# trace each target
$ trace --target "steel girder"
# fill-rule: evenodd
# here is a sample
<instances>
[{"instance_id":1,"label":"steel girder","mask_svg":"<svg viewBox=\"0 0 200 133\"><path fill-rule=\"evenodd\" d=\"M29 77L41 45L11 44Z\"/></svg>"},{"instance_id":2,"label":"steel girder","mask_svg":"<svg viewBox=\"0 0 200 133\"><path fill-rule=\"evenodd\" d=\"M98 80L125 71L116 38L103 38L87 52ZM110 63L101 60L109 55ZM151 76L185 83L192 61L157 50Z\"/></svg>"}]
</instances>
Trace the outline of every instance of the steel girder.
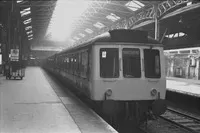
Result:
<instances>
[{"instance_id":1,"label":"steel girder","mask_svg":"<svg viewBox=\"0 0 200 133\"><path fill-rule=\"evenodd\" d=\"M82 15L82 16L73 23L73 30L71 38L76 37L82 38L76 43L86 41L91 38L95 36L111 29L126 28L137 28L154 22L154 17L155 13L154 4L158 4L158 9L157 7L158 12L156 17L160 20L165 19L168 14L173 11L182 7L186 3L191 0L176 0L154 1L154 2L143 0L138 0L146 6L136 11L132 11L128 9L125 5L129 0L118 1L110 0L92 0L90 6ZM33 32L37 35L39 39L44 36L48 25L50 25L49 21L50 21L54 9L56 4L55 0L44 1L42 0L37 1L29 0L22 4L21 7L23 8L31 6L32 13L31 15L33 19ZM106 16L110 14L110 13L114 13L121 18L117 21L113 22L107 19ZM105 25L105 27L100 29L93 26L97 21ZM94 31L92 35L85 32L86 27ZM78 33L82 33L86 35L85 37L81 37Z\"/></svg>"}]
</instances>

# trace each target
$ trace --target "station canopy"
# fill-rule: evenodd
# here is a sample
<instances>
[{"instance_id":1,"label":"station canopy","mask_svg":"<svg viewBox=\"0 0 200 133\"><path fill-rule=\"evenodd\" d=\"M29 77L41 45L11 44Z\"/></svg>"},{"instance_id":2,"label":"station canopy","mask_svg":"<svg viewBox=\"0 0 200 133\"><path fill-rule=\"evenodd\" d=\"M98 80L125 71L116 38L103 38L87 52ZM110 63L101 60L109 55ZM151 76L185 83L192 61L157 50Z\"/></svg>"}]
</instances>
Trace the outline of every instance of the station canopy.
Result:
<instances>
[{"instance_id":1,"label":"station canopy","mask_svg":"<svg viewBox=\"0 0 200 133\"><path fill-rule=\"evenodd\" d=\"M69 47L80 44L92 38L109 30L119 28L129 29L129 22L125 24L121 24L129 18L133 19L130 22L134 22L134 18L139 18L145 15L150 16L149 19L152 20L154 12L153 9L154 5L162 3L160 10L162 10L162 6L164 6L169 3L184 2L184 1L188 2L188 0L170 0L165 1L131 0L70 0L22 0L17 0L17 2L20 6L20 12L27 34L28 39L35 45L41 46L50 45L63 48ZM120 26L124 25L122 27L117 26L121 22ZM60 43L62 45L56 45Z\"/></svg>"},{"instance_id":2,"label":"station canopy","mask_svg":"<svg viewBox=\"0 0 200 133\"><path fill-rule=\"evenodd\" d=\"M32 41L46 40L62 42L68 42L71 44L92 38L94 34L97 35L104 31L108 30L112 25L116 23L132 16L140 10L140 11L146 6L152 5L153 3L148 1L130 0L120 0L122 1L114 0L46 0L33 0L17 0L17 2L20 6L20 13L24 23L27 34L28 39Z\"/></svg>"}]
</instances>

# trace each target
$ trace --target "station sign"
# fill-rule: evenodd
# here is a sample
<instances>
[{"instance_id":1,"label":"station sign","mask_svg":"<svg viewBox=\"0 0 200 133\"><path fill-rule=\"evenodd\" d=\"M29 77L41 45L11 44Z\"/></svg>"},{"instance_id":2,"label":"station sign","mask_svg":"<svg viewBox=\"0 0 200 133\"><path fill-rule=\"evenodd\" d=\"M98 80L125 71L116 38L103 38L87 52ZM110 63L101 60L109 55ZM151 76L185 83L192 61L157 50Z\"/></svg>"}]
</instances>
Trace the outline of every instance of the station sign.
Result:
<instances>
[{"instance_id":1,"label":"station sign","mask_svg":"<svg viewBox=\"0 0 200 133\"><path fill-rule=\"evenodd\" d=\"M11 61L19 61L19 49L11 49L11 52L10 57Z\"/></svg>"}]
</instances>

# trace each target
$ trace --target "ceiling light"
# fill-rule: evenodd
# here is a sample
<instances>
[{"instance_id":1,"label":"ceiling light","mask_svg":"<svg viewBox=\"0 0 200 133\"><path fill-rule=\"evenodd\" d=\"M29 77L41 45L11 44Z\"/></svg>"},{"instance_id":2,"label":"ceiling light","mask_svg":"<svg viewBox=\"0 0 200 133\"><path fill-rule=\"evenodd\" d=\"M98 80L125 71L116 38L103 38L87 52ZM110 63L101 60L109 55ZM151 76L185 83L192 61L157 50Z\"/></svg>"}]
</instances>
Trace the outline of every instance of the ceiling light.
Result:
<instances>
[{"instance_id":1,"label":"ceiling light","mask_svg":"<svg viewBox=\"0 0 200 133\"><path fill-rule=\"evenodd\" d=\"M106 18L114 22L120 19L121 18L113 13L109 14L111 15L106 16Z\"/></svg>"},{"instance_id":2,"label":"ceiling light","mask_svg":"<svg viewBox=\"0 0 200 133\"><path fill-rule=\"evenodd\" d=\"M32 40L34 38L30 38L27 40Z\"/></svg>"},{"instance_id":3,"label":"ceiling light","mask_svg":"<svg viewBox=\"0 0 200 133\"><path fill-rule=\"evenodd\" d=\"M104 27L105 27L105 25L99 22L98 22L94 24L94 26L100 29Z\"/></svg>"},{"instance_id":4,"label":"ceiling light","mask_svg":"<svg viewBox=\"0 0 200 133\"><path fill-rule=\"evenodd\" d=\"M27 8L26 8L21 11L20 10L21 17L22 17L31 13L30 9L32 8L29 7Z\"/></svg>"},{"instance_id":5,"label":"ceiling light","mask_svg":"<svg viewBox=\"0 0 200 133\"><path fill-rule=\"evenodd\" d=\"M32 29L31 31L28 31L27 34L31 34L32 33Z\"/></svg>"},{"instance_id":6,"label":"ceiling light","mask_svg":"<svg viewBox=\"0 0 200 133\"><path fill-rule=\"evenodd\" d=\"M174 35L175 34L171 34L167 36L169 37L167 38L172 38Z\"/></svg>"},{"instance_id":7,"label":"ceiling light","mask_svg":"<svg viewBox=\"0 0 200 133\"><path fill-rule=\"evenodd\" d=\"M133 11L135 11L145 6L145 5L140 2L136 0L134 0L127 2L125 5L125 6Z\"/></svg>"},{"instance_id":8,"label":"ceiling light","mask_svg":"<svg viewBox=\"0 0 200 133\"><path fill-rule=\"evenodd\" d=\"M31 18L30 18L26 20L22 23L27 24L31 22Z\"/></svg>"},{"instance_id":9,"label":"ceiling light","mask_svg":"<svg viewBox=\"0 0 200 133\"><path fill-rule=\"evenodd\" d=\"M90 34L94 32L92 30L87 28L88 29L85 29L86 32Z\"/></svg>"},{"instance_id":10,"label":"ceiling light","mask_svg":"<svg viewBox=\"0 0 200 133\"><path fill-rule=\"evenodd\" d=\"M23 0L17 0L17 3L19 3L23 2Z\"/></svg>"},{"instance_id":11,"label":"ceiling light","mask_svg":"<svg viewBox=\"0 0 200 133\"><path fill-rule=\"evenodd\" d=\"M179 33L175 33L174 36L174 38L178 37Z\"/></svg>"},{"instance_id":12,"label":"ceiling light","mask_svg":"<svg viewBox=\"0 0 200 133\"><path fill-rule=\"evenodd\" d=\"M180 33L168 34L170 35L165 35L165 37L170 38L175 38L185 36L186 34L182 32L178 32Z\"/></svg>"},{"instance_id":13,"label":"ceiling light","mask_svg":"<svg viewBox=\"0 0 200 133\"><path fill-rule=\"evenodd\" d=\"M26 12L29 11L30 11L30 7L29 7L27 8L26 8L19 12L21 13L21 14Z\"/></svg>"},{"instance_id":14,"label":"ceiling light","mask_svg":"<svg viewBox=\"0 0 200 133\"><path fill-rule=\"evenodd\" d=\"M188 6L192 4L192 2L188 2L187 5Z\"/></svg>"},{"instance_id":15,"label":"ceiling light","mask_svg":"<svg viewBox=\"0 0 200 133\"><path fill-rule=\"evenodd\" d=\"M27 15L31 13L31 11L28 11L23 13L22 12L21 17L22 17Z\"/></svg>"},{"instance_id":16,"label":"ceiling light","mask_svg":"<svg viewBox=\"0 0 200 133\"><path fill-rule=\"evenodd\" d=\"M28 34L28 38L33 36L33 34L29 35Z\"/></svg>"},{"instance_id":17,"label":"ceiling light","mask_svg":"<svg viewBox=\"0 0 200 133\"><path fill-rule=\"evenodd\" d=\"M137 4L141 7L142 7L146 6L142 3L136 0L133 0L133 2Z\"/></svg>"},{"instance_id":18,"label":"ceiling light","mask_svg":"<svg viewBox=\"0 0 200 133\"><path fill-rule=\"evenodd\" d=\"M25 27L25 31L26 30L32 29L32 26L29 26Z\"/></svg>"},{"instance_id":19,"label":"ceiling light","mask_svg":"<svg viewBox=\"0 0 200 133\"><path fill-rule=\"evenodd\" d=\"M179 32L179 36L181 37L185 35L185 33L181 32Z\"/></svg>"},{"instance_id":20,"label":"ceiling light","mask_svg":"<svg viewBox=\"0 0 200 133\"><path fill-rule=\"evenodd\" d=\"M81 33L78 34L82 37L85 37L85 34Z\"/></svg>"}]
</instances>

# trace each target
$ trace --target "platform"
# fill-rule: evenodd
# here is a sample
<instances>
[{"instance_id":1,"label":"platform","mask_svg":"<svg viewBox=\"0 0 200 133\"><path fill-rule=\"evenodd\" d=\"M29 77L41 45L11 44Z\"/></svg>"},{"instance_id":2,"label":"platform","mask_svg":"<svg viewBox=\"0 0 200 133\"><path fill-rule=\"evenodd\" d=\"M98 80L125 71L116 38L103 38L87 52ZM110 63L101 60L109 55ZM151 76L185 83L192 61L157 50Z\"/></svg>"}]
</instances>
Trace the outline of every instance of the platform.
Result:
<instances>
[{"instance_id":1,"label":"platform","mask_svg":"<svg viewBox=\"0 0 200 133\"><path fill-rule=\"evenodd\" d=\"M71 93L63 93L62 89L57 86L55 89L55 84L52 89L52 85L41 68L37 67L28 67L26 70L26 75L23 80L6 80L5 77L0 77L0 132L3 133L116 133L116 131L95 113L85 105Z\"/></svg>"},{"instance_id":2,"label":"platform","mask_svg":"<svg viewBox=\"0 0 200 133\"><path fill-rule=\"evenodd\" d=\"M169 77L167 77L166 86L168 91L171 91L184 94L196 97L199 97L200 99L200 80L185 79L181 78Z\"/></svg>"}]
</instances>

